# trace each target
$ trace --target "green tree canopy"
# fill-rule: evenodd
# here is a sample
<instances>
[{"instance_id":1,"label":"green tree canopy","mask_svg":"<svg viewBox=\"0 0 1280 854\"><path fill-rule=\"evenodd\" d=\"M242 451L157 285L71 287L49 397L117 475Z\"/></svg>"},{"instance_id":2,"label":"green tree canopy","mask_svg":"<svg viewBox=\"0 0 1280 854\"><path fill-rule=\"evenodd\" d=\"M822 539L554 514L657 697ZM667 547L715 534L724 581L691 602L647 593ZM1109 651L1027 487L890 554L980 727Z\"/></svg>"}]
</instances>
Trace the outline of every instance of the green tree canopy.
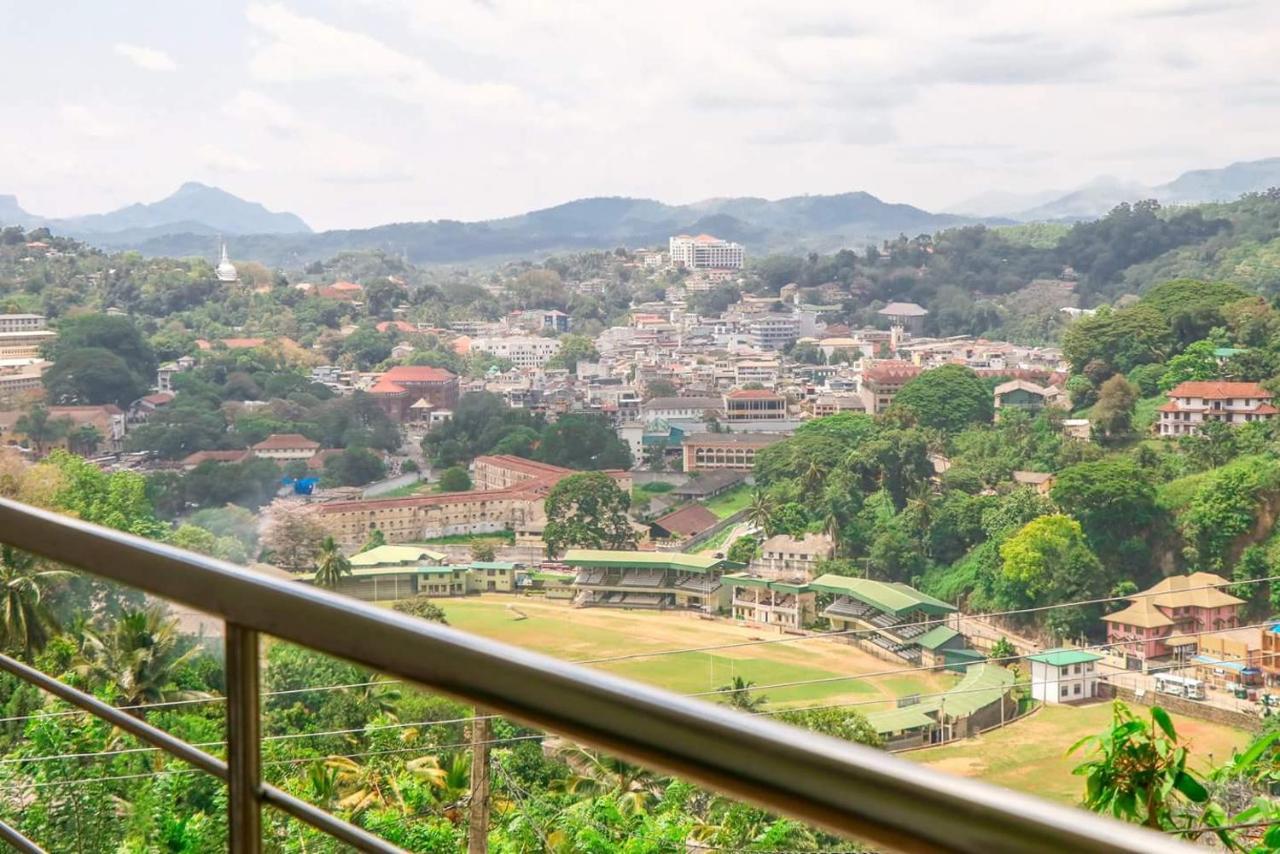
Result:
<instances>
[{"instance_id":1,"label":"green tree canopy","mask_svg":"<svg viewBox=\"0 0 1280 854\"><path fill-rule=\"evenodd\" d=\"M907 383L894 398L894 405L910 411L919 425L952 433L958 432L974 424L989 423L993 416L993 399L991 389L970 369L957 365L946 365L923 373Z\"/></svg>"},{"instance_id":2,"label":"green tree canopy","mask_svg":"<svg viewBox=\"0 0 1280 854\"><path fill-rule=\"evenodd\" d=\"M472 486L472 482L466 468L459 466L452 466L442 472L439 481L439 487L442 492L460 492L470 490Z\"/></svg>"},{"instance_id":3,"label":"green tree canopy","mask_svg":"<svg viewBox=\"0 0 1280 854\"><path fill-rule=\"evenodd\" d=\"M554 557L570 547L609 549L634 548L637 539L628 517L630 498L610 476L597 472L585 472L564 478L552 488L545 501L546 524L543 537L548 555Z\"/></svg>"},{"instance_id":4,"label":"green tree canopy","mask_svg":"<svg viewBox=\"0 0 1280 854\"><path fill-rule=\"evenodd\" d=\"M130 369L124 359L103 348L82 348L65 351L45 373L43 379L48 399L58 405L86 404L90 405L111 404L126 408L134 401L145 395L148 389L148 381Z\"/></svg>"}]
</instances>

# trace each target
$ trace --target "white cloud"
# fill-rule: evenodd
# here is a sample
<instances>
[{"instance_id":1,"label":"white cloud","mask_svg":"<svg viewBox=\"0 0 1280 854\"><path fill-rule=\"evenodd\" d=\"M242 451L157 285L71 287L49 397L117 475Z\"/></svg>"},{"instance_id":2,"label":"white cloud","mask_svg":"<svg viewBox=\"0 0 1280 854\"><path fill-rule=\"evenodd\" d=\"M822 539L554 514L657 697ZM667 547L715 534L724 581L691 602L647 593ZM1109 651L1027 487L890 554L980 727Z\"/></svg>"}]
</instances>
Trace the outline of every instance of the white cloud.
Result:
<instances>
[{"instance_id":1,"label":"white cloud","mask_svg":"<svg viewBox=\"0 0 1280 854\"><path fill-rule=\"evenodd\" d=\"M230 118L250 124L260 126L282 134L290 134L298 128L299 121L295 112L291 107L259 91L245 89L238 92L223 105L222 111Z\"/></svg>"},{"instance_id":2,"label":"white cloud","mask_svg":"<svg viewBox=\"0 0 1280 854\"><path fill-rule=\"evenodd\" d=\"M196 155L200 160L203 167L218 173L240 173L257 171L262 167L256 161L218 145L211 143L205 143L196 148Z\"/></svg>"},{"instance_id":3,"label":"white cloud","mask_svg":"<svg viewBox=\"0 0 1280 854\"><path fill-rule=\"evenodd\" d=\"M247 9L249 23L266 37L266 43L255 52L249 70L260 80L274 82L333 82L348 81L363 85L367 90L388 98L426 104L440 102L478 107L495 107L515 100L519 93L514 87L490 82L468 82L446 77L422 59L403 53L367 34L344 29L317 19L298 14L281 4L253 3Z\"/></svg>"},{"instance_id":4,"label":"white cloud","mask_svg":"<svg viewBox=\"0 0 1280 854\"><path fill-rule=\"evenodd\" d=\"M103 115L101 110L83 104L65 103L60 106L59 115L64 124L74 132L84 136L100 139L108 139L120 136L123 130L117 122Z\"/></svg>"},{"instance_id":5,"label":"white cloud","mask_svg":"<svg viewBox=\"0 0 1280 854\"><path fill-rule=\"evenodd\" d=\"M115 53L129 60L136 66L145 70L163 72L176 70L177 64L169 54L161 50L153 48L125 43L116 43L113 48Z\"/></svg>"}]
</instances>

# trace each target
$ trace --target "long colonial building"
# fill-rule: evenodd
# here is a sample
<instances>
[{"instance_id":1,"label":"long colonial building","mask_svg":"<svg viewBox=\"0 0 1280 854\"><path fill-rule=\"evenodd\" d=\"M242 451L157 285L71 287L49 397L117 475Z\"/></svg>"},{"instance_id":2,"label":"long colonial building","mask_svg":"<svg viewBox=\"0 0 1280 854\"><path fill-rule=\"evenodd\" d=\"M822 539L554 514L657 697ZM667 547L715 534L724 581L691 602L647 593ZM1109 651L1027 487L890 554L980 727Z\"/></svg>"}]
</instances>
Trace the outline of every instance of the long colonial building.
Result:
<instances>
[{"instance_id":1,"label":"long colonial building","mask_svg":"<svg viewBox=\"0 0 1280 854\"><path fill-rule=\"evenodd\" d=\"M328 502L320 506L321 516L331 534L341 543L351 545L365 542L373 530L380 530L388 543L414 542L442 536L513 531L518 542L540 542L546 519L543 502L553 486L562 479L578 472L513 456L479 456L474 462L474 482L478 488L471 491L393 498ZM617 481L620 488L629 491L632 486L627 472L606 472Z\"/></svg>"}]
</instances>

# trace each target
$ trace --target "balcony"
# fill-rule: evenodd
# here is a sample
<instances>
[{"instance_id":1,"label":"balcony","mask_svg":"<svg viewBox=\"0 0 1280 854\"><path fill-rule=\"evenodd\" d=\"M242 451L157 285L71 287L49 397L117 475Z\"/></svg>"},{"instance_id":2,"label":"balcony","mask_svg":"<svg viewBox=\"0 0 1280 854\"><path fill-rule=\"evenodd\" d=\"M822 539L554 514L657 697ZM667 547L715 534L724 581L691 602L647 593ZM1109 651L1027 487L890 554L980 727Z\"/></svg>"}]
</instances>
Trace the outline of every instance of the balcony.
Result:
<instances>
[{"instance_id":1,"label":"balcony","mask_svg":"<svg viewBox=\"0 0 1280 854\"><path fill-rule=\"evenodd\" d=\"M1164 835L971 780L938 773L877 750L818 735L478 637L332 593L0 499L0 541L225 620L226 678L226 761L213 756L148 723L15 660L0 655L0 668L227 783L229 849L236 854L262 851L262 807L278 810L358 851L391 852L398 848L262 781L260 724L259 636L265 634L369 667L387 675L436 690L471 704L848 837L865 840L883 849L982 852L1011 851L1162 852L1197 850ZM18 851L37 852L43 849L0 822L0 838Z\"/></svg>"}]
</instances>

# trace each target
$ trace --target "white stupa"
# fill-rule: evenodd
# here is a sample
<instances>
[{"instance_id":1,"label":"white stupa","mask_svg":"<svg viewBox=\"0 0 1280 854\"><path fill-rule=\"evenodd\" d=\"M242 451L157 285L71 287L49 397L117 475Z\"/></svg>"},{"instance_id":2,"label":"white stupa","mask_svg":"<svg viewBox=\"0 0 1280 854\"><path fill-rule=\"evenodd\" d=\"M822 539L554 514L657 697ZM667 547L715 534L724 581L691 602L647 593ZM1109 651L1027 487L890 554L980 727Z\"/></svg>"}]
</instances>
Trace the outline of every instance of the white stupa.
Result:
<instances>
[{"instance_id":1,"label":"white stupa","mask_svg":"<svg viewBox=\"0 0 1280 854\"><path fill-rule=\"evenodd\" d=\"M219 282L228 283L233 283L238 281L238 272L236 268L229 259L225 242L221 242L221 255L220 260L216 268L216 277Z\"/></svg>"}]
</instances>

